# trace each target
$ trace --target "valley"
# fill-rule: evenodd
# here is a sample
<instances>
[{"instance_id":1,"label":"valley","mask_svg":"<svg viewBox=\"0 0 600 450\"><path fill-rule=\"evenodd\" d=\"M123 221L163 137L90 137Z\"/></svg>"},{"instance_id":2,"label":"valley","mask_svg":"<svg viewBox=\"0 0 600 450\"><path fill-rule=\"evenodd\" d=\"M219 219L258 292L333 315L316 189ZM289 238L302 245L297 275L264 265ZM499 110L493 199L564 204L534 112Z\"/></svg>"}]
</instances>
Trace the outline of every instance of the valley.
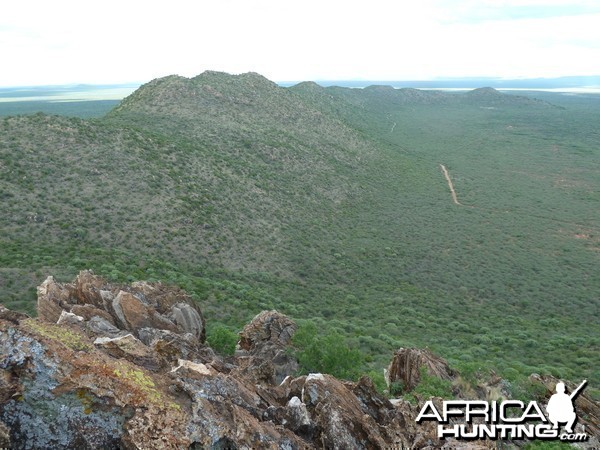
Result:
<instances>
[{"instance_id":1,"label":"valley","mask_svg":"<svg viewBox=\"0 0 600 450\"><path fill-rule=\"evenodd\" d=\"M234 334L262 309L275 309L323 335L334 331L363 356L361 370L379 378L393 351L401 347L429 347L467 377L486 377L492 369L513 384L515 396L527 387L526 377L533 372L575 380L590 379L589 392L598 395L600 351L599 196L600 164L599 95L565 96L553 93L518 96L484 88L459 94L375 86L360 89L323 87L309 81L285 89L257 74L230 75L207 71L195 78L167 77L143 85L103 117L90 119L39 114L0 118L0 303L33 314L36 287L50 274L67 281L86 268L113 281L151 280L176 285L191 293L207 318L209 342L213 331L223 328Z\"/></svg>"}]
</instances>

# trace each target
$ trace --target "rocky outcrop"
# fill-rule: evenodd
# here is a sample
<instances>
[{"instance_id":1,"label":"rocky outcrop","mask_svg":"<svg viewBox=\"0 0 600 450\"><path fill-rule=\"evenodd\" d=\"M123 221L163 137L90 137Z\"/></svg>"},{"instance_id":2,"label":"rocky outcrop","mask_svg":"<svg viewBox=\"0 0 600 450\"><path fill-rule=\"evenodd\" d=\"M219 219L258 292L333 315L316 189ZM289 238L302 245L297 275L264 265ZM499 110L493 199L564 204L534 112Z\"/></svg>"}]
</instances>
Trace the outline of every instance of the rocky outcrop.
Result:
<instances>
[{"instance_id":1,"label":"rocky outcrop","mask_svg":"<svg viewBox=\"0 0 600 450\"><path fill-rule=\"evenodd\" d=\"M73 283L63 284L58 283L50 276L38 288L38 319L53 323L68 321L72 323L80 322L82 327L92 334L116 337L131 334L137 338L148 335L147 330L161 330L173 333L193 342L201 344L205 341L205 322L200 310L194 301L182 290L157 283L138 282L130 285L110 285L100 277L96 276L90 271L81 271Z\"/></svg>"},{"instance_id":2,"label":"rocky outcrop","mask_svg":"<svg viewBox=\"0 0 600 450\"><path fill-rule=\"evenodd\" d=\"M385 372L386 381L389 387L392 383L399 382L402 388L402 392L410 392L418 385L421 379L421 370L425 369L428 375L437 377L446 380L452 380L455 375L445 360L435 355L429 349L405 348L401 348L396 351L390 364Z\"/></svg>"},{"instance_id":3,"label":"rocky outcrop","mask_svg":"<svg viewBox=\"0 0 600 450\"><path fill-rule=\"evenodd\" d=\"M495 443L486 441L461 443L452 440L438 441L436 425L432 422L418 424L414 421L421 407L400 399L389 400L377 392L370 378L364 377L357 382L341 381L328 374L312 374L293 378L298 366L288 349L297 324L277 311L266 311L257 315L241 332L236 355L223 360L203 343L204 323L200 310L183 291L156 284L111 285L89 272L82 272L72 284L58 284L50 277L39 288L39 319L33 319L0 306L0 447L19 449L108 448L139 449L190 449L194 448L233 449L366 449L389 448L442 449L459 448L494 448ZM425 367L430 374L446 378L453 375L445 362L427 350L400 349L394 356L388 375L411 386L418 382L421 367ZM597 411L581 406L597 422Z\"/></svg>"},{"instance_id":4,"label":"rocky outcrop","mask_svg":"<svg viewBox=\"0 0 600 450\"><path fill-rule=\"evenodd\" d=\"M266 311L256 316L241 332L236 355L224 361L204 344L204 321L198 307L183 291L156 284L112 285L88 271L80 273L74 283L60 284L50 277L38 288L39 316L36 320L0 307L0 445L17 449L42 448L124 448L128 449L235 448L241 449L270 448L300 449L311 448L372 448L412 446L416 441L434 443L434 437L414 423L417 408L399 400L393 404L377 392L367 376L356 383L341 381L329 375L315 374L293 378L298 366L288 349L297 324L277 311Z\"/></svg>"},{"instance_id":5,"label":"rocky outcrop","mask_svg":"<svg viewBox=\"0 0 600 450\"><path fill-rule=\"evenodd\" d=\"M159 370L175 363L180 358L210 360L214 359L214 352L203 345L205 337L205 323L201 311L191 298L181 289L164 286L159 283L136 282L130 285L112 285L89 271L82 271L72 283L60 284L49 276L38 288L38 320L47 322L75 326L94 339L100 338L96 344L117 358L128 354L130 360L152 370Z\"/></svg>"},{"instance_id":6,"label":"rocky outcrop","mask_svg":"<svg viewBox=\"0 0 600 450\"><path fill-rule=\"evenodd\" d=\"M240 360L246 359L252 362L251 366L246 365L246 373L253 372L256 381L269 384L280 383L287 375L295 373L298 369L297 361L289 355L288 349L291 339L297 328L296 324L286 316L274 311L264 311L257 315L240 333L240 338L237 346L236 353Z\"/></svg>"}]
</instances>

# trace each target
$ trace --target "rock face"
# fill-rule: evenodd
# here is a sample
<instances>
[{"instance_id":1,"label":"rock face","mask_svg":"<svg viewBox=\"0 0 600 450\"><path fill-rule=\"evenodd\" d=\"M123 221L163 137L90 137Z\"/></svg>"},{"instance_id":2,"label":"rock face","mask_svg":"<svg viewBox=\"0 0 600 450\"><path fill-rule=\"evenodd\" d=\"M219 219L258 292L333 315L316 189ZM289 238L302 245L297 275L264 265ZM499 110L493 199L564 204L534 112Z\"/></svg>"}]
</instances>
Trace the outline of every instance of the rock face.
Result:
<instances>
[{"instance_id":1,"label":"rock face","mask_svg":"<svg viewBox=\"0 0 600 450\"><path fill-rule=\"evenodd\" d=\"M392 360L386 372L386 381L389 387L394 382L401 382L403 392L408 392L414 389L420 381L422 367L426 370L428 375L434 376L446 380L452 380L455 374L449 367L446 361L435 355L429 349L401 348L395 352Z\"/></svg>"},{"instance_id":2,"label":"rock face","mask_svg":"<svg viewBox=\"0 0 600 450\"><path fill-rule=\"evenodd\" d=\"M83 317L87 322L95 318L95 327L98 332L102 327L108 335L121 333L113 329L128 331L138 337L142 329L149 328L166 330L182 335L187 335L203 344L205 337L205 323L199 308L184 291L156 283L137 282L129 286L110 286L101 278L96 276L90 271L82 271L72 284L57 284L51 276L38 288L38 318L56 324L63 311Z\"/></svg>"},{"instance_id":3,"label":"rock face","mask_svg":"<svg viewBox=\"0 0 600 450\"><path fill-rule=\"evenodd\" d=\"M240 333L240 339L237 346L236 353L237 357L249 357L254 367L261 367L263 374L257 377L257 381L263 380L268 383L280 383L287 375L295 373L298 369L297 361L286 352L290 344L291 339L297 328L296 324L287 317L275 311L263 311L254 318Z\"/></svg>"}]
</instances>

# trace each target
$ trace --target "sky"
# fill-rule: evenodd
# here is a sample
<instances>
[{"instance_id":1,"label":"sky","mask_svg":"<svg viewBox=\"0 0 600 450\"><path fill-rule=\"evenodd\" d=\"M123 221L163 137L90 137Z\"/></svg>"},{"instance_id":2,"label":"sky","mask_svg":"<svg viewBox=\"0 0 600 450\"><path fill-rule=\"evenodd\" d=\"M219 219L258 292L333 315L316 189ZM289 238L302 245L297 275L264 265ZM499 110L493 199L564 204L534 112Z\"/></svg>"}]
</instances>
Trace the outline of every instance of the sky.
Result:
<instances>
[{"instance_id":1,"label":"sky","mask_svg":"<svg viewBox=\"0 0 600 450\"><path fill-rule=\"evenodd\" d=\"M547 78L575 75L600 75L600 0L370 0L366 1L310 0L144 0L19 0L0 3L0 87L81 83L139 83L171 74L192 77L208 69L232 73L257 72L274 81L333 80L423 80L454 77Z\"/></svg>"}]
</instances>

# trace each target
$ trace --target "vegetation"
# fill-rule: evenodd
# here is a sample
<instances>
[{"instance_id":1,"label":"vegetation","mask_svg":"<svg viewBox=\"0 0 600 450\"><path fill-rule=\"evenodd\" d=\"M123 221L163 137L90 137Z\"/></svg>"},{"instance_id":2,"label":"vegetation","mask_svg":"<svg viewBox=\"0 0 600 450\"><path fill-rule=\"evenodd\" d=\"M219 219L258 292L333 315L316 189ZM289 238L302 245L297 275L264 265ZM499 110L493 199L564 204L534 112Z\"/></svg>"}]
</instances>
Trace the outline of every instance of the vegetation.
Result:
<instances>
[{"instance_id":1,"label":"vegetation","mask_svg":"<svg viewBox=\"0 0 600 450\"><path fill-rule=\"evenodd\" d=\"M209 346L222 355L233 355L235 352L236 345L239 338L238 334L230 329L229 327L218 324L215 326L211 326L208 330L206 339Z\"/></svg>"},{"instance_id":2,"label":"vegetation","mask_svg":"<svg viewBox=\"0 0 600 450\"><path fill-rule=\"evenodd\" d=\"M228 354L236 331L261 310L274 308L296 319L309 320L315 333L298 345L304 370L337 370L341 377L353 377L362 372L381 373L396 347L427 346L462 372L485 374L490 368L519 386L532 371L573 380L589 379L592 394L600 382L599 277L598 181L600 97L535 93L540 101L484 90L464 95L377 87L366 89L322 88L312 82L284 89L255 74L235 76L209 72L192 79L169 77L146 84L103 118L86 120L41 114L0 118L0 302L33 314L36 288L48 274L67 281L85 267L116 281L144 279L179 285L197 298L209 323L208 340ZM438 164L446 165L462 206L454 205ZM342 348L353 363L349 368L327 359Z\"/></svg>"},{"instance_id":3,"label":"vegetation","mask_svg":"<svg viewBox=\"0 0 600 450\"><path fill-rule=\"evenodd\" d=\"M39 322L28 318L25 323L25 327L36 333L41 335L47 338L55 340L59 342L72 350L79 351L90 351L93 347L81 336L66 328L58 325Z\"/></svg>"},{"instance_id":4,"label":"vegetation","mask_svg":"<svg viewBox=\"0 0 600 450\"><path fill-rule=\"evenodd\" d=\"M418 399L427 399L431 397L438 397L449 400L454 398L452 390L452 384L449 380L444 380L438 377L428 374L426 368L422 366L420 373L420 383L408 394L407 398L410 400L414 400L416 404ZM393 389L389 392L392 393Z\"/></svg>"},{"instance_id":5,"label":"vegetation","mask_svg":"<svg viewBox=\"0 0 600 450\"><path fill-rule=\"evenodd\" d=\"M525 445L523 448L526 450L568 450L573 448L573 446L567 443L552 441L554 442L535 441Z\"/></svg>"},{"instance_id":6,"label":"vegetation","mask_svg":"<svg viewBox=\"0 0 600 450\"><path fill-rule=\"evenodd\" d=\"M113 108L118 105L119 101L115 100L89 100L87 101L62 101L58 102L46 101L0 101L0 117L21 114L34 114L39 112L43 112L47 114L53 114L67 116L75 116L83 118L101 117L107 113Z\"/></svg>"},{"instance_id":7,"label":"vegetation","mask_svg":"<svg viewBox=\"0 0 600 450\"><path fill-rule=\"evenodd\" d=\"M362 356L359 351L348 346L343 336L335 332L329 332L321 337L315 324L310 322L304 322L294 336L293 341L297 349L296 355L300 365L300 370L302 374L315 373L327 373L341 379L354 380L360 376L363 365Z\"/></svg>"}]
</instances>

